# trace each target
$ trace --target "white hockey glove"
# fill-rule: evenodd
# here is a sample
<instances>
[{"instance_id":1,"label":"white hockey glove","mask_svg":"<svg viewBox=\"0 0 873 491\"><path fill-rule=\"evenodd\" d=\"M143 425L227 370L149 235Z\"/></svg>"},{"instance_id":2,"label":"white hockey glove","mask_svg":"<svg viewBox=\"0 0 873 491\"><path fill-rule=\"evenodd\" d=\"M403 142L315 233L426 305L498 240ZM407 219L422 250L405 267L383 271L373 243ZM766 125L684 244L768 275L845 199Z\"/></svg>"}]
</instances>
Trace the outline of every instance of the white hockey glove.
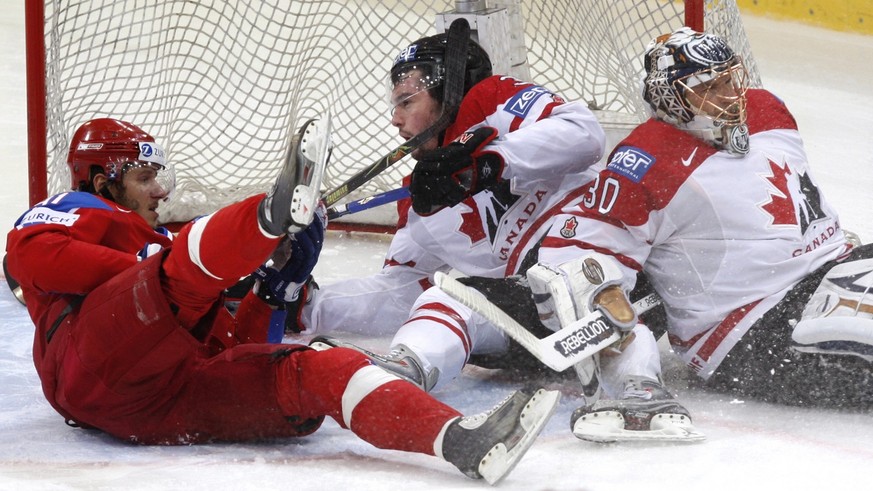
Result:
<instances>
[{"instance_id":1,"label":"white hockey glove","mask_svg":"<svg viewBox=\"0 0 873 491\"><path fill-rule=\"evenodd\" d=\"M545 326L556 331L598 310L623 331L630 331L637 324L637 316L626 294L621 286L623 274L613 258L596 252L590 252L584 256L556 266L539 263L530 268L527 273L528 280L540 318Z\"/></svg>"}]
</instances>

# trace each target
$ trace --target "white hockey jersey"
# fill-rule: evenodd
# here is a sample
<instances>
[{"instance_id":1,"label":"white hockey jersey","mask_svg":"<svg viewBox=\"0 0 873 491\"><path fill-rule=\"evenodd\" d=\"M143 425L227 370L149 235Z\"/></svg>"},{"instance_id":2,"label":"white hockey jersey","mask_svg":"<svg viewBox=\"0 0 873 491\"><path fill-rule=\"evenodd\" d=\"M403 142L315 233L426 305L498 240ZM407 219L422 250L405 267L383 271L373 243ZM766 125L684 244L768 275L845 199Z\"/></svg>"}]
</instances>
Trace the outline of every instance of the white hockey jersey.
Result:
<instances>
[{"instance_id":1,"label":"white hockey jersey","mask_svg":"<svg viewBox=\"0 0 873 491\"><path fill-rule=\"evenodd\" d=\"M542 244L540 261L557 264L578 255L580 247L614 256L625 269L628 289L632 286L637 272L643 270L665 303L671 342L690 367L707 379L728 352L757 319L776 304L793 285L819 266L844 254L848 248L837 214L826 201L813 179L795 121L782 102L764 90L748 91L749 153L743 157L731 156L668 124L652 119L637 128L611 152L607 166L580 200L565 209Z\"/></svg>"},{"instance_id":2,"label":"white hockey jersey","mask_svg":"<svg viewBox=\"0 0 873 491\"><path fill-rule=\"evenodd\" d=\"M604 154L605 135L592 112L583 104L576 102L567 103L559 96L540 86L503 76L493 76L474 86L462 101L457 118L444 134L443 143L447 144L465 131L483 126L495 127L500 135L484 149L499 153L504 159L503 183L494 189L480 192L461 203L426 217L419 216L411 209L409 200L400 203L400 224L389 248L384 269L374 276L344 281L322 287L302 316L308 334L335 330L383 334L395 332L405 320L415 299L431 284L434 272L454 269L466 275L500 277L514 273L527 252L548 230L552 220L562 207L574 198L573 191L580 192L579 185L593 178L599 169L592 169Z\"/></svg>"}]
</instances>

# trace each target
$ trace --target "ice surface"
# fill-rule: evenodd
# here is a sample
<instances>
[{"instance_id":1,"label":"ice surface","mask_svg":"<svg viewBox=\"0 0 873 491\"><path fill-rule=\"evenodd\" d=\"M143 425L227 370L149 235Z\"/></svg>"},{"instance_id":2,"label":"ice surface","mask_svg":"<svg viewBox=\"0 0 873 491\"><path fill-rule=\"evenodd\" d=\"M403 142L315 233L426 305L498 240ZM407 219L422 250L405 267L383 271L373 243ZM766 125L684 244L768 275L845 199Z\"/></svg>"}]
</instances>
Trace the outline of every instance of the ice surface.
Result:
<instances>
[{"instance_id":1,"label":"ice surface","mask_svg":"<svg viewBox=\"0 0 873 491\"><path fill-rule=\"evenodd\" d=\"M253 444L153 447L131 446L96 432L67 427L42 396L30 356L33 328L24 309L0 284L0 490L60 490L103 489L164 490L383 489L419 490L484 489L488 484L466 478L448 464L431 457L376 449L329 421L316 434L302 439ZM627 490L642 491L780 489L807 490L865 488L873 458L873 413L790 408L725 398L693 387L670 353L665 351L666 376L692 413L697 427L709 436L705 443L688 445L594 445L576 439L569 431L569 415L578 403L571 382L554 386L566 392L560 408L530 452L500 487L521 490ZM873 191L873 64L873 37L845 34L746 16L746 27L766 86L785 100L796 116L819 183L841 214L844 227L860 234L865 243L873 240ZM8 229L27 205L23 19L23 1L0 4L0 66L5 76L0 81L0 156L3 172L0 218ZM324 283L377 270L387 242L340 234L331 234L315 275ZM434 395L468 413L485 410L519 384L497 372L468 368L457 382ZM369 341L384 345L387 339Z\"/></svg>"}]
</instances>

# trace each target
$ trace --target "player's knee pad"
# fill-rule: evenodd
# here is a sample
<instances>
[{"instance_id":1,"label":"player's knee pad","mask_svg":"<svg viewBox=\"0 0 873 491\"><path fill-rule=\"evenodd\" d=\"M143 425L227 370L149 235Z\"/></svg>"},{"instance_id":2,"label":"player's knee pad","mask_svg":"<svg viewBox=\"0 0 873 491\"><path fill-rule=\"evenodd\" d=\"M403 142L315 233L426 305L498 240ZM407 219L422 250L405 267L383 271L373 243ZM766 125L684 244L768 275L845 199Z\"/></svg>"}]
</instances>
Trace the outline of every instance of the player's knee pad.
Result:
<instances>
[{"instance_id":1,"label":"player's knee pad","mask_svg":"<svg viewBox=\"0 0 873 491\"><path fill-rule=\"evenodd\" d=\"M604 307L603 312L622 329L631 329L636 323L636 317L626 295L620 287L624 275L614 259L601 253L592 252L583 256L556 266L540 263L536 264L527 271L527 278L542 322L549 328L556 331L590 314L596 309L598 304ZM605 298L611 296L614 302L613 306L605 305Z\"/></svg>"},{"instance_id":2,"label":"player's knee pad","mask_svg":"<svg viewBox=\"0 0 873 491\"><path fill-rule=\"evenodd\" d=\"M873 259L864 259L839 264L828 271L805 307L800 320L791 334L798 351L806 351L856 354L873 359Z\"/></svg>"}]
</instances>

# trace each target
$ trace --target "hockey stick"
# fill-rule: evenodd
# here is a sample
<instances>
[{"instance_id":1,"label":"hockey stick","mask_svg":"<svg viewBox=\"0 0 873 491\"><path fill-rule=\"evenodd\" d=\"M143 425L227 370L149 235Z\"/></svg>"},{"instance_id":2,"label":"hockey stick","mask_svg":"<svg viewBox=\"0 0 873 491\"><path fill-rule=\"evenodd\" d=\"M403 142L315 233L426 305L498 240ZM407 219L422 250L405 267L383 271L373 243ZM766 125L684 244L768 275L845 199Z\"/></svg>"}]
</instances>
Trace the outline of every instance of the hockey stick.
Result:
<instances>
[{"instance_id":1,"label":"hockey stick","mask_svg":"<svg viewBox=\"0 0 873 491\"><path fill-rule=\"evenodd\" d=\"M327 209L327 218L330 220L369 209L400 200L410 196L408 188L402 187L349 202Z\"/></svg>"},{"instance_id":2,"label":"hockey stick","mask_svg":"<svg viewBox=\"0 0 873 491\"><path fill-rule=\"evenodd\" d=\"M451 297L483 316L525 348L534 356L551 369L560 372L610 346L620 339L619 329L600 312L595 312L544 338L539 338L498 307L489 301L476 290L463 284L443 273L437 272L435 276L436 285ZM659 300L655 294L650 294L634 303L634 307L638 313L642 313L659 304Z\"/></svg>"},{"instance_id":3,"label":"hockey stick","mask_svg":"<svg viewBox=\"0 0 873 491\"><path fill-rule=\"evenodd\" d=\"M439 118L430 126L414 137L397 147L381 158L355 174L338 186L324 193L321 200L328 209L356 189L360 187L423 144L437 136L453 122L464 94L464 82L470 26L465 19L459 18L452 22L448 30L446 50L446 74L443 110Z\"/></svg>"}]
</instances>

